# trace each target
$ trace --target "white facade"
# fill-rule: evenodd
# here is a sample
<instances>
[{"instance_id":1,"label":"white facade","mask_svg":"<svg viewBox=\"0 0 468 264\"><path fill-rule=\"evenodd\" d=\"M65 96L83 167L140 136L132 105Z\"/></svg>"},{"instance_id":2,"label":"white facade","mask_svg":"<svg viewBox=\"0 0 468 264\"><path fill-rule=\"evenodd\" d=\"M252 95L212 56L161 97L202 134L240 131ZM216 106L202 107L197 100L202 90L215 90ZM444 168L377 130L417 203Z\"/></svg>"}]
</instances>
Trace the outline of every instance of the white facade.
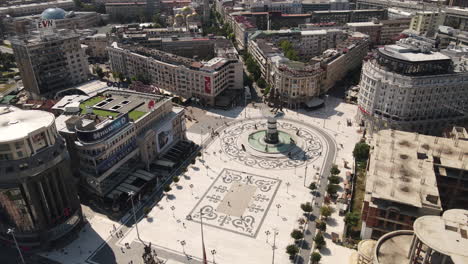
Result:
<instances>
[{"instance_id":1,"label":"white facade","mask_svg":"<svg viewBox=\"0 0 468 264\"><path fill-rule=\"evenodd\" d=\"M468 73L464 72L450 74L423 76L407 76L387 71L374 61L369 61L363 64L358 100L359 110L358 116L372 131L387 127L401 130L418 131L425 133L439 130L464 117L456 109L465 109L468 98Z\"/></svg>"},{"instance_id":2,"label":"white facade","mask_svg":"<svg viewBox=\"0 0 468 264\"><path fill-rule=\"evenodd\" d=\"M186 98L196 97L202 102L210 105L214 105L216 96L227 89L243 89L243 70L241 62L236 59L231 59L216 57L206 62L194 62L198 67L191 67L181 64L174 64L138 54L125 49L119 48L116 43L108 49L111 67L113 71L120 72L127 76L134 76L141 74L148 76L152 84L157 87Z\"/></svg>"}]
</instances>

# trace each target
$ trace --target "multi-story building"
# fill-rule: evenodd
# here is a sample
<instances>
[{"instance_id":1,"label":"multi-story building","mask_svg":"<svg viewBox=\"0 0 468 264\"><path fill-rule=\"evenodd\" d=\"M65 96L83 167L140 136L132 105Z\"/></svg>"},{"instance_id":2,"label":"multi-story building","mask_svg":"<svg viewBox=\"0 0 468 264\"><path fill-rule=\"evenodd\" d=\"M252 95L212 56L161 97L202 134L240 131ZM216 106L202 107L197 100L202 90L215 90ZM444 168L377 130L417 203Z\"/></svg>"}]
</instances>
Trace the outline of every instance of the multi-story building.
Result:
<instances>
[{"instance_id":1,"label":"multi-story building","mask_svg":"<svg viewBox=\"0 0 468 264\"><path fill-rule=\"evenodd\" d=\"M115 21L136 21L142 14L146 14L147 10L147 1L143 2L111 2L105 3L106 14L110 15L109 16L110 20Z\"/></svg>"},{"instance_id":2,"label":"multi-story building","mask_svg":"<svg viewBox=\"0 0 468 264\"><path fill-rule=\"evenodd\" d=\"M59 136L54 122L55 118L52 113L34 110L23 110L9 106L0 106L0 135L0 197L0 239L14 243L11 234L7 234L8 229L13 228L15 237L21 247L27 248L38 247L46 248L78 229L83 219L76 187L69 168L70 160L63 139Z\"/></svg>"},{"instance_id":3,"label":"multi-story building","mask_svg":"<svg viewBox=\"0 0 468 264\"><path fill-rule=\"evenodd\" d=\"M367 36L360 33L349 34L345 31L337 29L329 29L327 30L314 30L306 31L288 30L257 32L250 37L248 50L260 67L262 77L272 86L271 90L280 95L283 103L289 107L296 108L310 101L315 97L325 93L340 79L344 77L346 73L360 65L363 58L367 55L368 47L368 41ZM283 53L278 47L282 41L289 41L302 61L292 61L286 58Z\"/></svg>"},{"instance_id":4,"label":"multi-story building","mask_svg":"<svg viewBox=\"0 0 468 264\"><path fill-rule=\"evenodd\" d=\"M86 54L91 58L97 59L100 60L106 60L108 57L107 48L109 40L108 36L105 34L94 34L96 35L88 36L84 37L81 41L82 44L86 45Z\"/></svg>"},{"instance_id":5,"label":"multi-story building","mask_svg":"<svg viewBox=\"0 0 468 264\"><path fill-rule=\"evenodd\" d=\"M81 36L69 30L55 30L48 33L43 32L20 36L15 37L11 39L12 46L16 60L25 89L35 98L40 97L54 96L56 92L72 85L81 83L89 79L89 68L84 49L82 49L79 38Z\"/></svg>"},{"instance_id":6,"label":"multi-story building","mask_svg":"<svg viewBox=\"0 0 468 264\"><path fill-rule=\"evenodd\" d=\"M451 8L445 8L443 14L441 14L445 16L443 25L449 26L463 31L468 31L468 10L465 8L449 7Z\"/></svg>"},{"instance_id":7,"label":"multi-story building","mask_svg":"<svg viewBox=\"0 0 468 264\"><path fill-rule=\"evenodd\" d=\"M352 22L368 22L373 19L384 20L388 18L388 13L386 9L362 9L358 10L351 10L319 11L313 11L311 21L313 23L325 23L334 22L341 25Z\"/></svg>"},{"instance_id":8,"label":"multi-story building","mask_svg":"<svg viewBox=\"0 0 468 264\"><path fill-rule=\"evenodd\" d=\"M251 35L258 30L257 29L256 25L244 16L239 16L235 15L237 16L233 16L234 23L233 24L233 29L238 46L241 50L247 48L248 43L248 39L250 35Z\"/></svg>"},{"instance_id":9,"label":"multi-story building","mask_svg":"<svg viewBox=\"0 0 468 264\"><path fill-rule=\"evenodd\" d=\"M468 81L468 73L465 68L465 58L468 54L466 50L460 49L442 50L441 52L431 51L431 46L424 42L411 38L400 40L396 45L388 45L377 50L375 57L364 63L362 71L358 101L359 110L357 116L358 120L364 123L371 133L375 130L385 127L402 130L424 133L440 134L446 128L467 119Z\"/></svg>"},{"instance_id":10,"label":"multi-story building","mask_svg":"<svg viewBox=\"0 0 468 264\"><path fill-rule=\"evenodd\" d=\"M116 72L120 72L127 76L135 76L142 75L149 79L150 83L173 94L187 98L197 98L202 104L215 105L217 96L227 89L243 89L243 69L237 53L230 42L223 38L183 38L169 40L161 46L161 50L142 47L138 47L114 43L108 49L111 69ZM205 59L205 61L193 59L194 55L199 59Z\"/></svg>"},{"instance_id":11,"label":"multi-story building","mask_svg":"<svg viewBox=\"0 0 468 264\"><path fill-rule=\"evenodd\" d=\"M468 209L468 171L465 159L465 151L468 147L468 140L436 137L394 130L382 130L372 138L373 149L371 150L369 164L366 179L366 188L362 216L363 221L361 234L362 238L377 238L390 231L402 229L410 229L416 217L424 215L439 215L442 210L457 208Z\"/></svg>"},{"instance_id":12,"label":"multi-story building","mask_svg":"<svg viewBox=\"0 0 468 264\"><path fill-rule=\"evenodd\" d=\"M60 117L60 132L67 141L67 145L72 156L77 157L79 164L79 174L83 185L89 192L99 197L111 200L128 191L139 192L144 184L136 184L143 179L145 183L156 177L149 173L149 178L137 176L140 172L144 175L148 175L148 171L152 164L158 160L163 160L163 156L173 147L179 145L186 145L184 108L174 107L170 97L137 92L129 90L113 90L109 89L83 101L74 102L62 107L67 114ZM171 167L185 157L179 156L172 160L163 161ZM189 154L189 150L184 147L182 153ZM133 173L139 168L139 173Z\"/></svg>"},{"instance_id":13,"label":"multi-story building","mask_svg":"<svg viewBox=\"0 0 468 264\"><path fill-rule=\"evenodd\" d=\"M399 230L388 233L380 238L378 241L372 240L364 240L359 243L357 252L352 255L349 264L392 264L396 263L409 264L417 263L426 264L444 264L448 263L463 264L468 262L468 255L466 249L468 246L468 238L467 234L468 224L468 211L460 209L452 209L444 212L442 216L420 216L414 223L411 230Z\"/></svg>"},{"instance_id":14,"label":"multi-story building","mask_svg":"<svg viewBox=\"0 0 468 264\"><path fill-rule=\"evenodd\" d=\"M417 11L414 15L411 20L409 29L420 35L432 36L437 32L438 26L443 24L444 17L442 13L435 11Z\"/></svg>"},{"instance_id":15,"label":"multi-story building","mask_svg":"<svg viewBox=\"0 0 468 264\"><path fill-rule=\"evenodd\" d=\"M407 0L403 1L395 0L356 0L356 9L376 9L397 8L402 10L415 11L421 11L425 10L436 11L438 8L437 3L429 3L427 2L421 3L421 1L415 0Z\"/></svg>"},{"instance_id":16,"label":"multi-story building","mask_svg":"<svg viewBox=\"0 0 468 264\"><path fill-rule=\"evenodd\" d=\"M5 7L0 7L0 17L8 15L15 17L20 16L32 15L41 13L43 11L48 8L61 8L67 10L71 10L75 7L74 0L58 0L56 1L42 1L35 3L20 5L16 5Z\"/></svg>"},{"instance_id":17,"label":"multi-story building","mask_svg":"<svg viewBox=\"0 0 468 264\"><path fill-rule=\"evenodd\" d=\"M433 166L433 157L429 156L434 147L439 148L444 146L438 146L428 137L396 130L381 130L373 139L372 143L374 147L371 151L368 169L366 175L366 184L362 212L361 239L367 239L371 238L377 239L383 235L394 230L411 229L414 221L417 217L425 215L439 215L443 210Z\"/></svg>"},{"instance_id":18,"label":"multi-story building","mask_svg":"<svg viewBox=\"0 0 468 264\"><path fill-rule=\"evenodd\" d=\"M353 32L348 35L347 39L337 44L335 48L326 50L323 54L312 59L311 61L320 63L320 65L326 72L325 79L324 79L320 88L320 94L324 94L334 86L336 82L343 79L347 73L355 69L359 69L362 64L363 59L367 56L369 49L369 41L367 35L357 32Z\"/></svg>"},{"instance_id":19,"label":"multi-story building","mask_svg":"<svg viewBox=\"0 0 468 264\"><path fill-rule=\"evenodd\" d=\"M381 39L381 35L383 24L379 21L375 19L376 20L374 20L370 22L362 22L348 23L347 22L346 27L353 31L358 32L360 32L369 36L370 43L374 45L380 43Z\"/></svg>"},{"instance_id":20,"label":"multi-story building","mask_svg":"<svg viewBox=\"0 0 468 264\"><path fill-rule=\"evenodd\" d=\"M92 27L98 26L101 21L101 18L99 14L95 12L67 12L60 8L48 8L39 15L26 16L20 17L8 17L3 19L3 24L5 28L5 33L12 35L28 34L31 30L37 30L37 21L50 19L54 20L57 29L88 29Z\"/></svg>"},{"instance_id":21,"label":"multi-story building","mask_svg":"<svg viewBox=\"0 0 468 264\"><path fill-rule=\"evenodd\" d=\"M261 1L250 0L248 4L249 7L251 12L279 12L287 14L298 14L302 13L302 8L301 1L297 0L282 1L260 0Z\"/></svg>"},{"instance_id":22,"label":"multi-story building","mask_svg":"<svg viewBox=\"0 0 468 264\"><path fill-rule=\"evenodd\" d=\"M396 19L383 20L379 22L383 25L382 26L380 34L380 44L384 44L385 45L389 44L393 44L398 40L400 39L400 36L403 31L409 28L409 27L411 20L410 18L398 18Z\"/></svg>"}]
</instances>

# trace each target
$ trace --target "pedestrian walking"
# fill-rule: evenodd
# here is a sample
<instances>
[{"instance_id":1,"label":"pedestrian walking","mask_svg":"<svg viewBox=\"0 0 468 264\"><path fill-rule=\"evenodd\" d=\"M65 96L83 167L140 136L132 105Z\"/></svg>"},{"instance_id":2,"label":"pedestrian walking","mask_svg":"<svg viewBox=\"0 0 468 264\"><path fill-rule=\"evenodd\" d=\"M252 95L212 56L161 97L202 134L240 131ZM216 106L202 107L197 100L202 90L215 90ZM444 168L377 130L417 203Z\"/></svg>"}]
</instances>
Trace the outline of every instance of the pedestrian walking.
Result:
<instances>
[{"instance_id":1,"label":"pedestrian walking","mask_svg":"<svg viewBox=\"0 0 468 264\"><path fill-rule=\"evenodd\" d=\"M124 250L122 246L121 248L121 252L124 253L126 252Z\"/></svg>"},{"instance_id":2,"label":"pedestrian walking","mask_svg":"<svg viewBox=\"0 0 468 264\"><path fill-rule=\"evenodd\" d=\"M228 203L229 208L231 205L229 200Z\"/></svg>"},{"instance_id":3,"label":"pedestrian walking","mask_svg":"<svg viewBox=\"0 0 468 264\"><path fill-rule=\"evenodd\" d=\"M183 227L186 228L185 223L184 221L183 223Z\"/></svg>"},{"instance_id":4,"label":"pedestrian walking","mask_svg":"<svg viewBox=\"0 0 468 264\"><path fill-rule=\"evenodd\" d=\"M114 223L113 226L114 231L116 231L116 227Z\"/></svg>"}]
</instances>

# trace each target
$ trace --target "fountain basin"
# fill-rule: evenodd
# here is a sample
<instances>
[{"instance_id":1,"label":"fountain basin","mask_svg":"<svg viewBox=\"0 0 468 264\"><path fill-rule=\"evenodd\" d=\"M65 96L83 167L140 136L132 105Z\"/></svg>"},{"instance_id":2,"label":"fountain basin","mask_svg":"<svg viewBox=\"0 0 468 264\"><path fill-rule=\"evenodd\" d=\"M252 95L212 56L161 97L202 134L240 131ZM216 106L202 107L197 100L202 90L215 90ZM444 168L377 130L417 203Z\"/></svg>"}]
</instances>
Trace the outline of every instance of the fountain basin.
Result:
<instances>
[{"instance_id":1,"label":"fountain basin","mask_svg":"<svg viewBox=\"0 0 468 264\"><path fill-rule=\"evenodd\" d=\"M272 153L270 154L279 153L284 153L289 151L297 145L291 143L291 135L283 131L278 130L278 143L274 144L270 144L265 141L265 138L267 134L267 130L259 130L249 134L248 139L249 146L257 151L265 153Z\"/></svg>"}]
</instances>

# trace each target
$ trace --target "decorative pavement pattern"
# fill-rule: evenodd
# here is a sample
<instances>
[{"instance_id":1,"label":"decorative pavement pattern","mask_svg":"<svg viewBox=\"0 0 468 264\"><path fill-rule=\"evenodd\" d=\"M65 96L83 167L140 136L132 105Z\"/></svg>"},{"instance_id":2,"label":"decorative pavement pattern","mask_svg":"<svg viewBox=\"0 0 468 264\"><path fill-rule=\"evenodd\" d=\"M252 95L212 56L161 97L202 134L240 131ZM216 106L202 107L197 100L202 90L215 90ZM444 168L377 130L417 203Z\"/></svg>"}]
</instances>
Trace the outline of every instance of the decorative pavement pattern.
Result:
<instances>
[{"instance_id":1,"label":"decorative pavement pattern","mask_svg":"<svg viewBox=\"0 0 468 264\"><path fill-rule=\"evenodd\" d=\"M204 225L210 226L224 230L255 238L271 205L281 183L281 180L228 169L224 169L219 175L188 216L187 220L200 223L200 212L202 212Z\"/></svg>"},{"instance_id":2,"label":"decorative pavement pattern","mask_svg":"<svg viewBox=\"0 0 468 264\"><path fill-rule=\"evenodd\" d=\"M305 143L301 151L293 152L291 157L286 156L280 157L269 157L265 155L261 156L252 155L250 152L242 150L241 144L237 142L241 139L243 134L252 132L254 130L262 130L267 128L267 123L263 120L261 121L252 121L239 123L231 128L226 129L221 137L221 148L223 152L227 154L230 159L250 167L265 169L289 169L302 166L308 162L315 160L320 156L323 149L321 140L317 136L311 129L307 129L306 127L285 121L278 121L278 129L295 133L296 136L301 138Z\"/></svg>"}]
</instances>

